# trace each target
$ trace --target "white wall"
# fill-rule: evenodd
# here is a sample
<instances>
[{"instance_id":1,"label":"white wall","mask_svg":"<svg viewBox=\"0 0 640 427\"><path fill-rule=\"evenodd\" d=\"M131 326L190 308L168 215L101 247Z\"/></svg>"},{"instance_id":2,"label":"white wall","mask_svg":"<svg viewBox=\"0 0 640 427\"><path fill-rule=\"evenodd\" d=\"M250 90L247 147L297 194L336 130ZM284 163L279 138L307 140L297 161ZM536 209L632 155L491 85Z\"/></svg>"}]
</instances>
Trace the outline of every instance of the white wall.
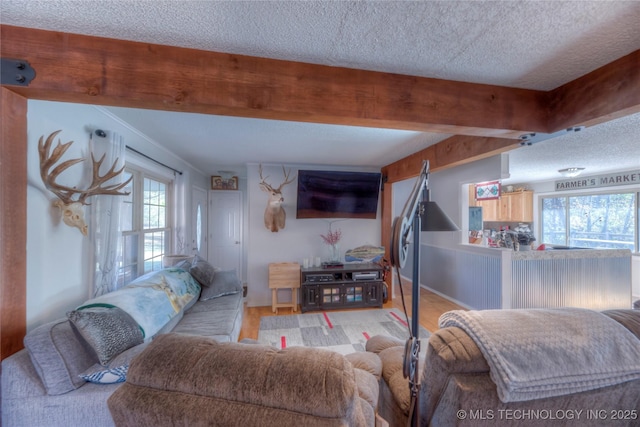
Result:
<instances>
[{"instance_id":1,"label":"white wall","mask_svg":"<svg viewBox=\"0 0 640 427\"><path fill-rule=\"evenodd\" d=\"M164 163L185 171L185 187L189 190L183 195L177 194L179 200L184 200L186 213L178 214L189 220L191 205L191 185L195 184L208 189L208 178L182 160L156 145L144 136L129 128L99 107L43 101L28 100L27 161L27 329L30 330L42 324L65 316L66 312L75 308L89 297L91 288L89 265L90 244L89 238L82 235L78 229L68 227L61 222L59 210L50 206L55 196L45 188L40 177L37 144L40 137L62 129L56 140L60 139L63 143L73 140L73 144L62 159L88 156L88 136L91 131L99 128L116 132L123 136L126 144ZM61 175L58 182L81 187L90 177L90 167L81 163L73 166ZM148 168L159 168L147 161ZM139 164L145 164L144 160L137 159ZM161 173L166 173L166 169L160 167ZM186 226L190 232L190 219Z\"/></svg>"},{"instance_id":2,"label":"white wall","mask_svg":"<svg viewBox=\"0 0 640 427\"><path fill-rule=\"evenodd\" d=\"M420 284L435 289L430 280L436 277L442 277L443 272L451 272L456 269L455 258L438 257L437 269L440 276L436 275L434 271L428 271L425 265L425 257L430 247L436 247L448 253L455 251L459 244L466 240L468 215L465 211L468 207L468 192L465 184L476 182L495 180L504 178L506 155L497 155L489 158L480 160L438 172L430 173L428 186L430 190L430 200L435 201L450 218L457 224L461 231L455 232L421 232L421 259ZM411 192L415 179L411 179L395 183L393 189L393 210L395 216L400 215L404 205ZM400 273L405 277L411 280L413 273L413 243L409 248L407 263Z\"/></svg>"},{"instance_id":3,"label":"white wall","mask_svg":"<svg viewBox=\"0 0 640 427\"><path fill-rule=\"evenodd\" d=\"M328 231L329 220L319 219L296 219L296 204L297 180L283 188L284 206L287 216L285 229L274 233L265 228L263 218L268 196L259 187L258 164L247 165L247 203L248 209L244 212L247 216L246 244L248 257L247 268L247 283L248 289L247 302L249 306L271 306L271 293L268 287L268 264L278 262L297 262L302 264L303 258L319 256L326 260L328 251L320 236ZM342 232L342 239L340 243L340 249L343 254L346 250L367 244L379 246L381 237L380 212L376 219L348 219L335 222L332 226L333 230L340 228ZM283 176L281 165L263 165L263 176L269 176L269 182L273 185L278 185ZM345 170L377 172L373 169L337 168L297 165L284 165L287 169L291 168L293 175L300 169ZM282 300L286 298L283 293Z\"/></svg>"},{"instance_id":4,"label":"white wall","mask_svg":"<svg viewBox=\"0 0 640 427\"><path fill-rule=\"evenodd\" d=\"M466 241L468 228L468 211L462 211L468 209L468 193L462 185L471 183L495 180L504 178L503 173L504 167L503 163L507 161L506 155L502 154L441 171L431 174L429 182L430 194L430 199L437 202L440 207L458 226L462 230L458 232L434 232L422 233L421 238L422 244L452 248L458 244Z\"/></svg>"}]
</instances>

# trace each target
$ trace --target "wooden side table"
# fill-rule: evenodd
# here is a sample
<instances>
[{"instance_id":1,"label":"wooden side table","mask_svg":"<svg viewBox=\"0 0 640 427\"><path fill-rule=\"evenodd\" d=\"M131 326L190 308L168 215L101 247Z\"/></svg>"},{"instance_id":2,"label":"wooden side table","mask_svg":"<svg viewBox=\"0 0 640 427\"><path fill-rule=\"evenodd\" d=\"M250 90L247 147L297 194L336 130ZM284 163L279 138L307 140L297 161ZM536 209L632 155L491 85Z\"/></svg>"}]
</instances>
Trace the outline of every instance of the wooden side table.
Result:
<instances>
[{"instance_id":1,"label":"wooden side table","mask_svg":"<svg viewBox=\"0 0 640 427\"><path fill-rule=\"evenodd\" d=\"M272 309L275 314L278 308L292 308L294 312L297 311L297 303L298 299L297 295L297 291L300 286L300 265L297 263L271 263L269 266L269 287L272 291ZM278 291L281 289L291 289L291 302L278 302Z\"/></svg>"}]
</instances>

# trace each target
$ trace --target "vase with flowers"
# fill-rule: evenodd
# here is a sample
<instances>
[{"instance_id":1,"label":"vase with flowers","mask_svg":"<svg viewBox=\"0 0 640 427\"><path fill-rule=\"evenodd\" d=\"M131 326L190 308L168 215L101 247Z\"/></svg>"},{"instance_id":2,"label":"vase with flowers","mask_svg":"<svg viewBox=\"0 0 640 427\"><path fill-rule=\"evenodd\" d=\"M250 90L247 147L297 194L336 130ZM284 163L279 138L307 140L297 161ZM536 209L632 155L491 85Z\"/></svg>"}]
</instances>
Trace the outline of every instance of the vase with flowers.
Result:
<instances>
[{"instance_id":1,"label":"vase with flowers","mask_svg":"<svg viewBox=\"0 0 640 427\"><path fill-rule=\"evenodd\" d=\"M340 229L332 230L331 224L329 224L329 229L327 235L320 235L325 243L329 248L329 262L340 262L339 242L342 236Z\"/></svg>"}]
</instances>

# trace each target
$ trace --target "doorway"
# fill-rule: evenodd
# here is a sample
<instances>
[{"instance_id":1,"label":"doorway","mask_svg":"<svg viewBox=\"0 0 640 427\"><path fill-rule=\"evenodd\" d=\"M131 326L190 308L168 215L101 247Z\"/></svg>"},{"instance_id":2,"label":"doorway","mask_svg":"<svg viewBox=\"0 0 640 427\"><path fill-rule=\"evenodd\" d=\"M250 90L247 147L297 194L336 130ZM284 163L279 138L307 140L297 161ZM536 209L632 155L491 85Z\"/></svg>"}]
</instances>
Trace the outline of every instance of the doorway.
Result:
<instances>
[{"instance_id":1,"label":"doorway","mask_svg":"<svg viewBox=\"0 0 640 427\"><path fill-rule=\"evenodd\" d=\"M214 266L226 270L235 269L240 278L242 274L242 200L240 191L225 191L209 190L208 224L209 228L209 242L208 246L209 260Z\"/></svg>"}]
</instances>

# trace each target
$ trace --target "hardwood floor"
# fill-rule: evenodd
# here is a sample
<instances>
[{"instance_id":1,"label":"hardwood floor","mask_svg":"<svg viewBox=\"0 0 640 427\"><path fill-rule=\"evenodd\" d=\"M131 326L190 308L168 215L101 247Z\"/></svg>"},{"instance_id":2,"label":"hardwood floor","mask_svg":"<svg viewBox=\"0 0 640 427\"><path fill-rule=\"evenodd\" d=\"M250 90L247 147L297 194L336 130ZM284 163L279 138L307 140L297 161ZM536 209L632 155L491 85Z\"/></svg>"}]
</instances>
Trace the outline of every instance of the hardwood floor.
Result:
<instances>
[{"instance_id":1,"label":"hardwood floor","mask_svg":"<svg viewBox=\"0 0 640 427\"><path fill-rule=\"evenodd\" d=\"M440 315L448 311L463 309L463 308L440 296L424 289L420 289L420 323L423 327L432 332L438 329L437 323ZM257 339L260 322L260 318L264 316L272 316L277 314L272 312L271 306L249 307L245 306L243 323L239 338L240 340L246 338ZM396 286L393 300L385 304L383 308L396 308L403 311L400 289ZM408 281L403 284L403 290L405 294L405 302L408 314L411 316L411 285ZM301 314L300 308L294 313L292 309L286 308L280 308L277 315L297 314Z\"/></svg>"}]
</instances>

